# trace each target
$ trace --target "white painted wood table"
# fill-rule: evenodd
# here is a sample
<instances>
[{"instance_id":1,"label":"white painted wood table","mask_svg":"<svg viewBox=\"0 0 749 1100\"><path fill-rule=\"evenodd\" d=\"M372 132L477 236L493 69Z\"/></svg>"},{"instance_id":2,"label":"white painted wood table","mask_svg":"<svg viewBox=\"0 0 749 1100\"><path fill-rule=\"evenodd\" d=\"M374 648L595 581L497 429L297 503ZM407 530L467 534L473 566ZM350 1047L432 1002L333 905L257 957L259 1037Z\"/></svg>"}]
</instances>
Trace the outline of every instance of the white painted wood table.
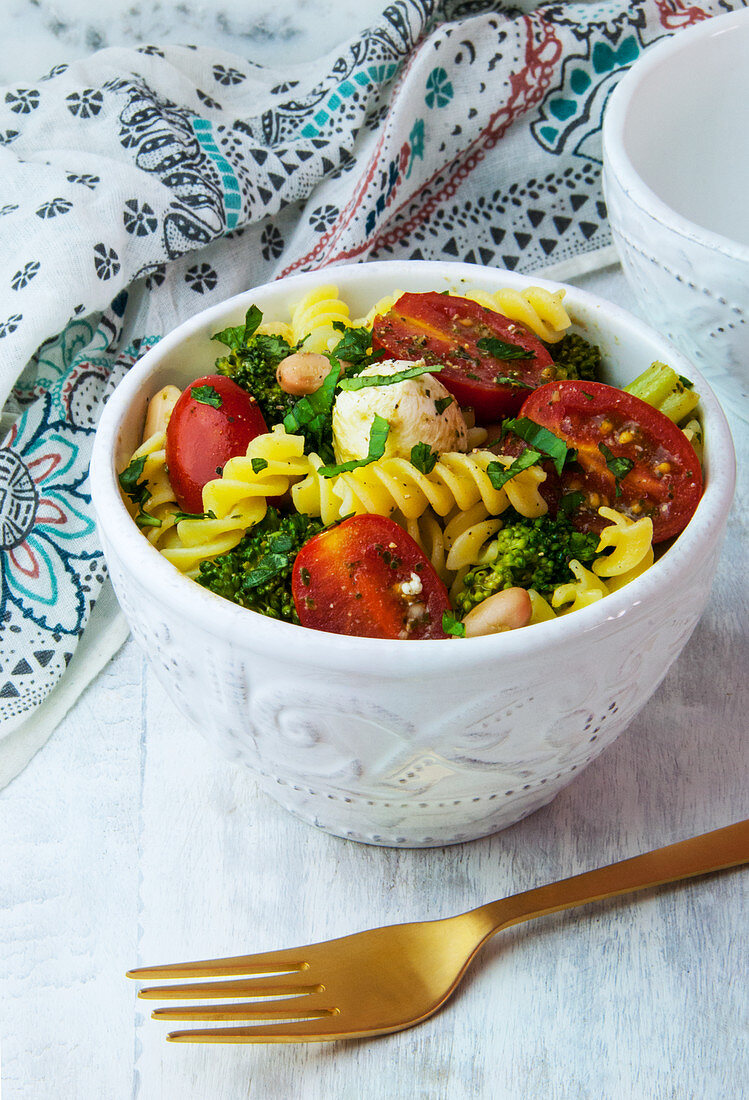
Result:
<instances>
[{"instance_id":1,"label":"white painted wood table","mask_svg":"<svg viewBox=\"0 0 749 1100\"><path fill-rule=\"evenodd\" d=\"M501 834L463 846L422 851L378 849L336 839L297 821L259 792L249 772L220 758L175 711L129 641L22 775L0 794L0 897L2 1099L45 1100L193 1100L319 1100L631 1098L733 1100L748 1095L747 872L740 870L516 927L490 943L447 1008L417 1028L370 1042L279 1046L184 1046L165 1043L166 1026L152 1021L123 972L134 965L268 949L332 937L372 925L448 915L492 899L747 817L747 678L746 588L747 428L733 421L740 458L739 490L711 604L680 660L629 730L548 807ZM629 299L619 272L588 278L588 285L626 303Z\"/></svg>"}]
</instances>

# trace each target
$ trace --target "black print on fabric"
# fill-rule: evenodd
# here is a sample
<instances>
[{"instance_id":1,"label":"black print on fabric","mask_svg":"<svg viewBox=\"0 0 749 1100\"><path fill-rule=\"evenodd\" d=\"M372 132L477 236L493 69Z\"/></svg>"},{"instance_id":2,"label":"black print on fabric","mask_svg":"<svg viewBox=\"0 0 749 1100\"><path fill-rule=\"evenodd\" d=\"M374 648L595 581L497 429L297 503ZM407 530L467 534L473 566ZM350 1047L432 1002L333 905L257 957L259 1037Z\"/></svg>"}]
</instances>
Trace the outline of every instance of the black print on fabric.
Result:
<instances>
[{"instance_id":1,"label":"black print on fabric","mask_svg":"<svg viewBox=\"0 0 749 1100\"><path fill-rule=\"evenodd\" d=\"M5 96L5 102L10 105L10 110L17 114L28 114L37 109L40 101L40 94L38 90L21 88L14 92L7 92Z\"/></svg>"},{"instance_id":2,"label":"black print on fabric","mask_svg":"<svg viewBox=\"0 0 749 1100\"><path fill-rule=\"evenodd\" d=\"M264 227L261 236L261 249L263 257L268 261L278 258L283 253L284 243L281 233L274 224L269 224Z\"/></svg>"},{"instance_id":3,"label":"black print on fabric","mask_svg":"<svg viewBox=\"0 0 749 1100\"><path fill-rule=\"evenodd\" d=\"M107 85L108 90L124 94L127 101L119 116L121 146L131 151L136 166L158 178L174 197L161 221L162 244L168 259L175 259L196 247L207 244L224 230L226 222L221 178L213 160L202 148L192 126L193 112L176 106L158 95L142 81L115 80Z\"/></svg>"},{"instance_id":4,"label":"black print on fabric","mask_svg":"<svg viewBox=\"0 0 749 1100\"><path fill-rule=\"evenodd\" d=\"M234 68L227 68L217 63L213 68L213 75L216 82L224 86L234 86L244 82L247 76Z\"/></svg>"},{"instance_id":5,"label":"black print on fabric","mask_svg":"<svg viewBox=\"0 0 749 1100\"><path fill-rule=\"evenodd\" d=\"M0 133L0 145L8 145L18 137L20 131L14 130L7 130Z\"/></svg>"},{"instance_id":6,"label":"black print on fabric","mask_svg":"<svg viewBox=\"0 0 749 1100\"><path fill-rule=\"evenodd\" d=\"M97 185L100 183L100 176L89 174L82 174L70 173L65 176L67 181L85 186L91 190L95 190Z\"/></svg>"},{"instance_id":7,"label":"black print on fabric","mask_svg":"<svg viewBox=\"0 0 749 1100\"><path fill-rule=\"evenodd\" d=\"M20 269L15 273L11 280L11 288L17 291L25 288L38 273L40 269L40 263L37 261L29 261Z\"/></svg>"},{"instance_id":8,"label":"black print on fabric","mask_svg":"<svg viewBox=\"0 0 749 1100\"><path fill-rule=\"evenodd\" d=\"M111 278L119 272L121 266L118 255L114 249L102 243L98 243L94 248L94 267L98 278L105 281Z\"/></svg>"},{"instance_id":9,"label":"black print on fabric","mask_svg":"<svg viewBox=\"0 0 749 1100\"><path fill-rule=\"evenodd\" d=\"M65 198L57 197L42 204L35 212L37 217L43 220L48 220L66 213L72 209L73 203Z\"/></svg>"},{"instance_id":10,"label":"black print on fabric","mask_svg":"<svg viewBox=\"0 0 749 1100\"><path fill-rule=\"evenodd\" d=\"M511 184L505 191L497 191L473 201L457 202L437 209L429 221L402 238L396 246L381 246L370 253L369 259L382 259L394 255L411 259L444 258L520 271L533 270L592 248L602 247L610 243L605 206L600 197L600 165L584 161L579 168L567 167L559 173L547 173L543 179Z\"/></svg>"},{"instance_id":11,"label":"black print on fabric","mask_svg":"<svg viewBox=\"0 0 749 1100\"><path fill-rule=\"evenodd\" d=\"M216 271L207 262L203 262L188 269L185 275L185 281L191 290L201 294L215 289L218 282L218 277Z\"/></svg>"},{"instance_id":12,"label":"black print on fabric","mask_svg":"<svg viewBox=\"0 0 749 1100\"><path fill-rule=\"evenodd\" d=\"M15 332L23 318L21 314L13 314L0 323L0 339L4 338Z\"/></svg>"},{"instance_id":13,"label":"black print on fabric","mask_svg":"<svg viewBox=\"0 0 749 1100\"><path fill-rule=\"evenodd\" d=\"M158 220L151 206L147 202L139 203L136 199L126 200L123 216L124 227L129 234L137 236L144 236L154 233L158 226Z\"/></svg>"},{"instance_id":14,"label":"black print on fabric","mask_svg":"<svg viewBox=\"0 0 749 1100\"><path fill-rule=\"evenodd\" d=\"M66 97L69 113L82 119L94 117L100 113L103 103L103 96L100 91L93 89L85 89L85 91L72 93Z\"/></svg>"}]
</instances>

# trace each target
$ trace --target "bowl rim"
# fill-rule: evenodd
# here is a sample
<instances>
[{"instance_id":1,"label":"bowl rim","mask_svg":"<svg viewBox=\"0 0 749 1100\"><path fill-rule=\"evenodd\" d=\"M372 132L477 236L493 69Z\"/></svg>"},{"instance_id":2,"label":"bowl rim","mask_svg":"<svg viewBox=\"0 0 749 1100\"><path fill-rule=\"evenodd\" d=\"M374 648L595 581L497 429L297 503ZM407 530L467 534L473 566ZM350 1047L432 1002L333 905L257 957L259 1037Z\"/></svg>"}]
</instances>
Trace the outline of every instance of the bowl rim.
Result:
<instances>
[{"instance_id":1,"label":"bowl rim","mask_svg":"<svg viewBox=\"0 0 749 1100\"><path fill-rule=\"evenodd\" d=\"M130 369L107 402L96 432L90 469L91 496L100 533L148 592L186 621L241 648L261 650L265 655L301 665L325 666L340 671L397 679L454 672L458 666L524 661L549 647L582 642L606 624L642 613L668 584L668 576L675 568L681 577L702 566L714 542L712 535L722 529L732 503L735 480L735 454L727 419L705 378L669 341L619 306L572 286L530 275L464 263L396 260L348 264L316 270L248 289L194 315L162 338ZM205 589L179 572L150 544L128 514L120 494L115 465L115 452L122 423L141 388L160 364L184 339L233 311L248 307L259 296L282 286L292 294L326 282L338 282L343 296L352 284L367 283L374 275L387 275L397 288L400 277L415 268L428 279L486 283L521 288L534 285L567 290L566 302L588 312L604 311L616 328L630 329L635 337L657 345L679 372L695 378L701 396L703 417L710 425L709 467L703 495L693 518L668 552L636 580L602 600L568 615L503 634L467 639L456 645L456 639L410 640L406 646L399 640L361 638L310 630L245 609Z\"/></svg>"},{"instance_id":2,"label":"bowl rim","mask_svg":"<svg viewBox=\"0 0 749 1100\"><path fill-rule=\"evenodd\" d=\"M602 124L603 167L604 181L617 184L641 212L687 239L712 250L719 251L738 261L749 264L749 246L707 228L678 213L644 182L627 152L624 138L629 109L643 79L651 75L654 70L701 39L718 36L749 24L749 7L710 17L656 44L639 58L620 80L609 97L604 112Z\"/></svg>"}]
</instances>

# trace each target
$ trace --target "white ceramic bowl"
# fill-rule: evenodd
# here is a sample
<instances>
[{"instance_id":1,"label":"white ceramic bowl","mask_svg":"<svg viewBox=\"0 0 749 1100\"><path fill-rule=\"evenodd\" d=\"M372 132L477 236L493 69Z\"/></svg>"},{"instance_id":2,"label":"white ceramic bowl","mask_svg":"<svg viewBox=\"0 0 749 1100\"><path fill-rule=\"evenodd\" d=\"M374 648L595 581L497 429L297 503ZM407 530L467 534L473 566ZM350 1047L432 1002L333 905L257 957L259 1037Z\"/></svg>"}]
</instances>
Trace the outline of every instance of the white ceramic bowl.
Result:
<instances>
[{"instance_id":1,"label":"white ceramic bowl","mask_svg":"<svg viewBox=\"0 0 749 1100\"><path fill-rule=\"evenodd\" d=\"M693 631L707 601L733 492L734 460L730 434L722 411L704 380L661 337L615 306L569 287L566 302L577 327L603 348L608 380L624 385L656 359L666 359L681 373L694 376L701 394L706 443L706 489L695 516L674 545L641 578L597 604L568 616L507 634L463 640L391 641L321 633L267 618L227 602L181 575L143 537L121 502L116 476L140 441L147 399L165 383L184 385L213 367L217 352L210 334L240 320L254 302L269 318L286 316L289 304L320 282L336 282L356 317L396 288L414 291L559 285L471 265L416 262L358 264L302 275L257 288L203 312L167 336L134 367L107 403L96 437L90 480L100 533L115 590L137 640L178 708L230 756L251 766L265 790L298 816L338 835L381 845L427 846L464 841L499 830L547 803L623 731L657 686Z\"/></svg>"},{"instance_id":2,"label":"white ceramic bowl","mask_svg":"<svg viewBox=\"0 0 749 1100\"><path fill-rule=\"evenodd\" d=\"M603 125L604 189L613 236L626 274L644 315L704 371L722 401L745 419L749 419L749 85L749 8L700 22L646 52L620 81L606 108Z\"/></svg>"}]
</instances>

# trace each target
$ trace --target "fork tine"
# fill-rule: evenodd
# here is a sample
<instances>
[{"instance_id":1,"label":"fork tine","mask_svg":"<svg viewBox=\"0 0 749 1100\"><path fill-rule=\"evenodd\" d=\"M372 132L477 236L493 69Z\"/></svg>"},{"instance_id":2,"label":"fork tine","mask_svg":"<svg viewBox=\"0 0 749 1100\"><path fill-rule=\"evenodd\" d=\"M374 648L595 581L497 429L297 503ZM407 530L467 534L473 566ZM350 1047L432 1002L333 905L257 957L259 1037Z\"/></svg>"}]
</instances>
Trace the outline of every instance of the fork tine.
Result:
<instances>
[{"instance_id":1,"label":"fork tine","mask_svg":"<svg viewBox=\"0 0 749 1100\"><path fill-rule=\"evenodd\" d=\"M258 1043L318 1041L353 1038L360 1034L369 1034L373 1032L348 1032L341 1028L340 1021L336 1014L322 1019L312 1020L298 1020L290 1022L231 1028L213 1028L170 1032L166 1037L169 1042L231 1043Z\"/></svg>"},{"instance_id":2,"label":"fork tine","mask_svg":"<svg viewBox=\"0 0 749 1100\"><path fill-rule=\"evenodd\" d=\"M213 977L227 976L233 974L272 974L306 970L309 965L303 958L304 949L295 948L249 955L136 968L128 971L127 976L134 979L153 978L174 978Z\"/></svg>"},{"instance_id":3,"label":"fork tine","mask_svg":"<svg viewBox=\"0 0 749 1100\"><path fill-rule=\"evenodd\" d=\"M154 1009L152 1019L209 1021L214 1020L262 1020L273 1021L323 1018L337 1014L337 1009L322 1005L322 997L301 997L255 1003L195 1005L184 1005Z\"/></svg>"},{"instance_id":4,"label":"fork tine","mask_svg":"<svg viewBox=\"0 0 749 1100\"><path fill-rule=\"evenodd\" d=\"M207 982L146 987L138 991L138 996L143 999L167 999L171 1000L186 998L262 997L311 994L321 992L323 988L320 984L304 983L296 973L278 975L270 981L251 978L244 980Z\"/></svg>"}]
</instances>

